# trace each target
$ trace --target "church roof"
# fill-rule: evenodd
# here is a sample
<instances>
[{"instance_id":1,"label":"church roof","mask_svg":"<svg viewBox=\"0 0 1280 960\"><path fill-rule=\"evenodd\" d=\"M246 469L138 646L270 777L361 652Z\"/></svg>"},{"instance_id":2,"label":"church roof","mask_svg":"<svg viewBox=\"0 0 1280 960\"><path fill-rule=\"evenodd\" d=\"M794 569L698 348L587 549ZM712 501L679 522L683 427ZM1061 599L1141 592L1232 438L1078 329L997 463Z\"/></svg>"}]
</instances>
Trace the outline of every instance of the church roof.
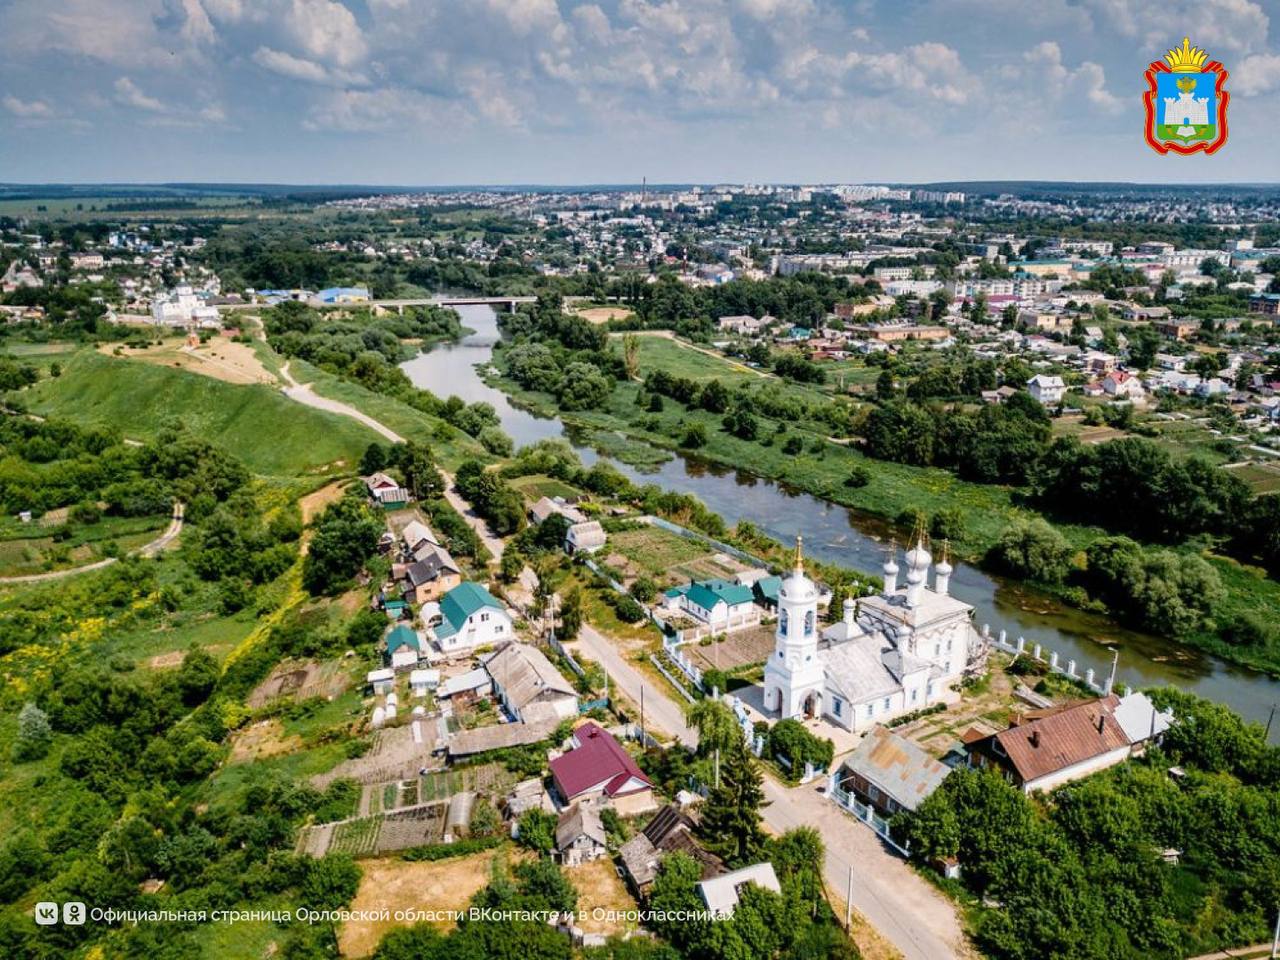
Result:
<instances>
[{"instance_id":1,"label":"church roof","mask_svg":"<svg viewBox=\"0 0 1280 960\"><path fill-rule=\"evenodd\" d=\"M927 588L921 591L918 606L908 607L905 600L907 590L901 589L890 595L880 594L861 599L859 603L862 611L873 615L875 619L893 624L916 628L962 613L966 616L973 610L972 606L948 594L941 594Z\"/></svg>"},{"instance_id":2,"label":"church roof","mask_svg":"<svg viewBox=\"0 0 1280 960\"><path fill-rule=\"evenodd\" d=\"M902 686L882 661L882 649L888 645L879 634L866 634L818 653L825 666L827 684L855 704L892 694L900 690Z\"/></svg>"}]
</instances>

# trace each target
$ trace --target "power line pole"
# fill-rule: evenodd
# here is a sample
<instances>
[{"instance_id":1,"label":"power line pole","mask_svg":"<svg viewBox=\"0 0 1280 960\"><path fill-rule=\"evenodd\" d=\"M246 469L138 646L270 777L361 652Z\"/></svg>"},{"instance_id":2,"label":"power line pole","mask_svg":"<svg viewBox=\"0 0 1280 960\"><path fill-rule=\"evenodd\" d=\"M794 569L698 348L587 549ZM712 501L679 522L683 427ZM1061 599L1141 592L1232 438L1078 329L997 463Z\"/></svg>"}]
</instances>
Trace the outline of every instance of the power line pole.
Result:
<instances>
[{"instance_id":1,"label":"power line pole","mask_svg":"<svg viewBox=\"0 0 1280 960\"><path fill-rule=\"evenodd\" d=\"M1272 723L1277 709L1277 704L1273 703L1271 707L1264 735L1264 743L1269 741Z\"/></svg>"},{"instance_id":2,"label":"power line pole","mask_svg":"<svg viewBox=\"0 0 1280 960\"><path fill-rule=\"evenodd\" d=\"M851 929L852 907L852 891L854 871L852 863L848 867L848 874L846 896L845 927L846 933L849 933Z\"/></svg>"},{"instance_id":3,"label":"power line pole","mask_svg":"<svg viewBox=\"0 0 1280 960\"><path fill-rule=\"evenodd\" d=\"M1276 960L1276 958L1280 958L1280 910L1277 911L1277 920L1271 953L1272 960Z\"/></svg>"}]
</instances>

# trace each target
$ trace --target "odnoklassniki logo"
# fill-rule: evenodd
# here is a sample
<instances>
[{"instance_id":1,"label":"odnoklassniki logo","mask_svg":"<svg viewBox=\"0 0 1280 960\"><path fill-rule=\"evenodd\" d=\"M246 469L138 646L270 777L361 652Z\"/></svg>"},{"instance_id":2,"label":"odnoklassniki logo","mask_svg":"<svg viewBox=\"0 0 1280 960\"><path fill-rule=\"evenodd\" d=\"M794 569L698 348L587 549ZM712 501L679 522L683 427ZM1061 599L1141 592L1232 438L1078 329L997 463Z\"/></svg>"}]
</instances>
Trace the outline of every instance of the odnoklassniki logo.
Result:
<instances>
[{"instance_id":1,"label":"odnoklassniki logo","mask_svg":"<svg viewBox=\"0 0 1280 960\"><path fill-rule=\"evenodd\" d=\"M1161 154L1173 153L1187 155L1199 152L1212 155L1225 144L1228 135L1227 110L1230 96L1224 87L1229 74L1221 62L1208 59L1207 51L1191 46L1187 37L1182 46L1169 50L1162 60L1153 61L1144 73L1149 89L1144 93L1145 117L1145 138L1148 145Z\"/></svg>"}]
</instances>

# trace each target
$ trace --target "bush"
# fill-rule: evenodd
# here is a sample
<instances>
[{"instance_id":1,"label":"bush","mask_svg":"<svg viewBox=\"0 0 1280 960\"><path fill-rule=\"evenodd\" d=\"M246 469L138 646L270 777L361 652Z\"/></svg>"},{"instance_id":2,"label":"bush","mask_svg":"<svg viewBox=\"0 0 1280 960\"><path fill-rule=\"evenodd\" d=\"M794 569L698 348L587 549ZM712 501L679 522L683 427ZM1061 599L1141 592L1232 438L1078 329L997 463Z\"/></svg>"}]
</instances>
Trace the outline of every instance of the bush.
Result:
<instances>
[{"instance_id":1,"label":"bush","mask_svg":"<svg viewBox=\"0 0 1280 960\"><path fill-rule=\"evenodd\" d=\"M1038 518L1030 521L1019 522L1008 528L992 549L992 559L1001 570L1015 577L1049 583L1060 583L1070 570L1072 551L1064 536L1047 522Z\"/></svg>"},{"instance_id":2,"label":"bush","mask_svg":"<svg viewBox=\"0 0 1280 960\"><path fill-rule=\"evenodd\" d=\"M650 578L642 577L634 581L629 588L630 595L637 601L641 603L651 603L655 598L657 594L657 586Z\"/></svg>"},{"instance_id":3,"label":"bush","mask_svg":"<svg viewBox=\"0 0 1280 960\"><path fill-rule=\"evenodd\" d=\"M851 469L849 474L843 483L847 487L856 489L867 486L871 481L872 475L869 469L861 464L855 464Z\"/></svg>"}]
</instances>

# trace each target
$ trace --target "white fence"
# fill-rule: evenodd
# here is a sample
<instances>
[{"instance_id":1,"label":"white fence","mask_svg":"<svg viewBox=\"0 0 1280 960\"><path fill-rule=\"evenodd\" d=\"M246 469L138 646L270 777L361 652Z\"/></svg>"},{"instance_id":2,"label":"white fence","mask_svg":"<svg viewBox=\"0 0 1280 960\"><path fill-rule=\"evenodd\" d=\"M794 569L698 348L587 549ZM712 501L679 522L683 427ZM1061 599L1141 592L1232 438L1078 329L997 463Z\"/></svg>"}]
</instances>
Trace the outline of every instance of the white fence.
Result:
<instances>
[{"instance_id":1,"label":"white fence","mask_svg":"<svg viewBox=\"0 0 1280 960\"><path fill-rule=\"evenodd\" d=\"M1113 651L1113 660L1109 674L1105 680L1098 680L1094 667L1086 668L1082 676L1078 671L1077 660L1068 658L1064 665L1058 651L1045 649L1040 643L1030 643L1021 635L1015 641L1010 639L1005 630L1001 630L997 638L992 638L989 625L984 624L982 630L983 639L996 649L1017 656L1028 656L1038 662L1046 665L1050 671L1082 683L1101 696L1108 696L1115 686L1118 657L1118 651Z\"/></svg>"},{"instance_id":2,"label":"white fence","mask_svg":"<svg viewBox=\"0 0 1280 960\"><path fill-rule=\"evenodd\" d=\"M895 850L904 856L909 856L909 848L898 844L891 835L889 821L880 815L869 805L862 803L851 793L837 786L837 774L833 773L829 778L828 795L831 800L869 827Z\"/></svg>"}]
</instances>

